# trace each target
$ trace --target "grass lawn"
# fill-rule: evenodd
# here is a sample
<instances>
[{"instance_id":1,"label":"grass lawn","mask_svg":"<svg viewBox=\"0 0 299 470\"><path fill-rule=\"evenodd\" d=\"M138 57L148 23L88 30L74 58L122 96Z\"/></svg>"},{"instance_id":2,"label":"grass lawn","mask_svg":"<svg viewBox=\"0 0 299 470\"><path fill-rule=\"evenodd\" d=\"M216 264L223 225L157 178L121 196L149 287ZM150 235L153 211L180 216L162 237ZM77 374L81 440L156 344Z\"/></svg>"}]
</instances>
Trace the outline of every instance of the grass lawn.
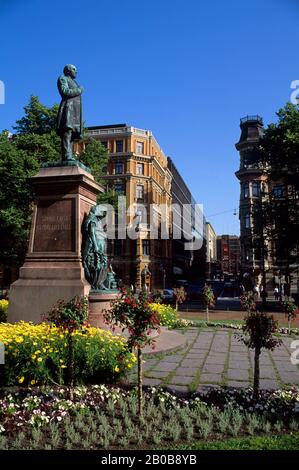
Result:
<instances>
[{"instance_id":1,"label":"grass lawn","mask_svg":"<svg viewBox=\"0 0 299 470\"><path fill-rule=\"evenodd\" d=\"M239 450L299 450L299 433L292 434L288 434L279 436L260 436L252 437L230 438L226 440L203 442L198 442L187 446L183 445L167 448L167 450Z\"/></svg>"}]
</instances>

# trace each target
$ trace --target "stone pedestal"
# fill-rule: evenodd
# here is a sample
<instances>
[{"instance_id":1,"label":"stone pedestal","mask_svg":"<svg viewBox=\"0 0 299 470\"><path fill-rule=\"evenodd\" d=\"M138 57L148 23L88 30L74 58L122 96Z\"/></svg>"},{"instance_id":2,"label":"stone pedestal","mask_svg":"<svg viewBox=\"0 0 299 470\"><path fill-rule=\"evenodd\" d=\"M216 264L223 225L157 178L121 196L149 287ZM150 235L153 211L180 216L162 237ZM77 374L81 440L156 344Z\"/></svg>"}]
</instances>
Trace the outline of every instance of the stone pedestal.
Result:
<instances>
[{"instance_id":1,"label":"stone pedestal","mask_svg":"<svg viewBox=\"0 0 299 470\"><path fill-rule=\"evenodd\" d=\"M89 295L89 318L88 320L91 326L97 327L108 330L111 328L104 321L103 316L106 310L109 310L111 305L111 301L115 300L120 296L120 292L97 293L91 291ZM119 328L117 332L122 332Z\"/></svg>"},{"instance_id":2,"label":"stone pedestal","mask_svg":"<svg viewBox=\"0 0 299 470\"><path fill-rule=\"evenodd\" d=\"M38 174L31 178L31 183L34 191L35 199L28 253L24 264L20 271L20 278L12 284L10 292L10 301L8 313L8 322L15 322L21 320L41 322L41 314L45 313L60 299L67 301L77 295L88 295L90 286L85 279L81 258L82 232L82 223L92 206L96 204L97 195L104 190L94 180L93 176L87 171L79 166L55 166L41 169Z\"/></svg>"}]
</instances>

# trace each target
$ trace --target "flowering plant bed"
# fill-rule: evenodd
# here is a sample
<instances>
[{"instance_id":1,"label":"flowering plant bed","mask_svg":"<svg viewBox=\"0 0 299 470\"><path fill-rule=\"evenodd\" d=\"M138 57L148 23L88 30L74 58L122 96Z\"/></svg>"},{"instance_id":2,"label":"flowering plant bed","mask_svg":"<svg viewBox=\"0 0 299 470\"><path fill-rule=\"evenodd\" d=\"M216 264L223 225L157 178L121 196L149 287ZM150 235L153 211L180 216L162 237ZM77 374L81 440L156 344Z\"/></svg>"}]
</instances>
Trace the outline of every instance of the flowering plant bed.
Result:
<instances>
[{"instance_id":1,"label":"flowering plant bed","mask_svg":"<svg viewBox=\"0 0 299 470\"><path fill-rule=\"evenodd\" d=\"M178 318L178 314L176 310L172 307L169 305L157 303L149 303L149 307L155 312L156 312L159 318L159 322L160 326L164 326L171 327L176 323Z\"/></svg>"},{"instance_id":2,"label":"flowering plant bed","mask_svg":"<svg viewBox=\"0 0 299 470\"><path fill-rule=\"evenodd\" d=\"M67 390L60 387L10 390L2 391L0 397L0 449L139 449L154 448L158 446L189 445L206 441L241 436L277 435L287 432L299 431L299 389L261 393L257 401L253 397L252 390L212 390L206 394L194 396L188 399L179 398L164 390L149 387L145 392L144 417L138 417L138 403L136 390L129 391L124 388L102 386L74 387L74 401L67 400Z\"/></svg>"},{"instance_id":3,"label":"flowering plant bed","mask_svg":"<svg viewBox=\"0 0 299 470\"><path fill-rule=\"evenodd\" d=\"M4 373L2 379L2 385L29 385L53 383L65 384L66 376L68 350L67 337L69 332L47 323L35 324L23 322L14 324L0 323L0 340L5 346L5 358ZM83 327L71 333L74 341L75 367L75 380L80 383L110 380L122 375L132 367L137 358L128 349L126 340L120 336L113 335L109 332L97 328Z\"/></svg>"}]
</instances>

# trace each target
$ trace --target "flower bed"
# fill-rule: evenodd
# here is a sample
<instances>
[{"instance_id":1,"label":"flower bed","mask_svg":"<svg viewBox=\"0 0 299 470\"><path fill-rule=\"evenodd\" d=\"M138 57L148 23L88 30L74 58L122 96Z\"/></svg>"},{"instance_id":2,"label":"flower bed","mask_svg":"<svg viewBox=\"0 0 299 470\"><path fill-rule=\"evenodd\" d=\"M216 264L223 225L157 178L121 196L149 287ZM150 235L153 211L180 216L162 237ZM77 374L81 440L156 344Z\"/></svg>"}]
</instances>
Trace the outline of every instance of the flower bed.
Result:
<instances>
[{"instance_id":1,"label":"flower bed","mask_svg":"<svg viewBox=\"0 0 299 470\"><path fill-rule=\"evenodd\" d=\"M0 340L5 346L5 361L3 381L5 385L24 384L29 385L53 383L63 384L65 381L68 350L67 347L66 332L46 323L36 325L31 323L21 322L15 324L0 324ZM115 336L108 332L97 328L85 327L80 331L73 332L75 357L75 378L77 383L85 383L116 378L132 367L136 359L134 355L128 350L126 340L119 336Z\"/></svg>"},{"instance_id":2,"label":"flower bed","mask_svg":"<svg viewBox=\"0 0 299 470\"><path fill-rule=\"evenodd\" d=\"M177 312L174 308L169 305L157 303L150 303L150 308L155 311L158 315L159 317L161 327L162 326L172 327L172 326L177 320L178 315Z\"/></svg>"},{"instance_id":3,"label":"flower bed","mask_svg":"<svg viewBox=\"0 0 299 470\"><path fill-rule=\"evenodd\" d=\"M252 390L241 391L223 389L187 399L179 398L166 391L152 387L146 390L145 395L144 418L137 419L138 404L136 390L129 391L121 388L94 385L89 387L75 387L73 401L67 400L67 392L65 388L54 387L34 388L28 389L20 388L18 392L4 391L0 396L0 449L103 449L146 448L184 443L188 445L210 439L225 439L231 436L272 435L299 430L299 394L298 389L261 393L258 401L254 400Z\"/></svg>"}]
</instances>

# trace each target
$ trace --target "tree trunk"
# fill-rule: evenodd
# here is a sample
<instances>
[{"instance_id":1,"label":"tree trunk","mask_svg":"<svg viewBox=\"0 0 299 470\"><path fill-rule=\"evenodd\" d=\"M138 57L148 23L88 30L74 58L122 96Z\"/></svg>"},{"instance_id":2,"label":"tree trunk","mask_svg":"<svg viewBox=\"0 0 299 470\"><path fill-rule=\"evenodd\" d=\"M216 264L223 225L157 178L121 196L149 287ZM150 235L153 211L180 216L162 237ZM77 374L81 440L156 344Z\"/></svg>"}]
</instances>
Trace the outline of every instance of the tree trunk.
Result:
<instances>
[{"instance_id":1,"label":"tree trunk","mask_svg":"<svg viewBox=\"0 0 299 470\"><path fill-rule=\"evenodd\" d=\"M288 321L288 333L290 336L291 332L291 319L289 316Z\"/></svg>"},{"instance_id":2,"label":"tree trunk","mask_svg":"<svg viewBox=\"0 0 299 470\"><path fill-rule=\"evenodd\" d=\"M209 307L207 303L206 310L206 319L208 323L209 321Z\"/></svg>"},{"instance_id":3,"label":"tree trunk","mask_svg":"<svg viewBox=\"0 0 299 470\"><path fill-rule=\"evenodd\" d=\"M254 398L258 398L259 387L260 379L260 362L259 364L260 356L260 352L261 352L260 348L256 347L254 351L254 387L253 385L254 393Z\"/></svg>"},{"instance_id":4,"label":"tree trunk","mask_svg":"<svg viewBox=\"0 0 299 470\"><path fill-rule=\"evenodd\" d=\"M67 379L67 383L69 390L69 399L73 401L74 395L73 391L74 383L74 348L73 337L71 333L72 332L68 332L68 358Z\"/></svg>"},{"instance_id":5,"label":"tree trunk","mask_svg":"<svg viewBox=\"0 0 299 470\"><path fill-rule=\"evenodd\" d=\"M138 346L138 410L139 416L143 416L143 401L142 382L143 378L142 361L142 353L141 348L142 347Z\"/></svg>"},{"instance_id":6,"label":"tree trunk","mask_svg":"<svg viewBox=\"0 0 299 470\"><path fill-rule=\"evenodd\" d=\"M178 311L178 301L176 301L176 311Z\"/></svg>"}]
</instances>

